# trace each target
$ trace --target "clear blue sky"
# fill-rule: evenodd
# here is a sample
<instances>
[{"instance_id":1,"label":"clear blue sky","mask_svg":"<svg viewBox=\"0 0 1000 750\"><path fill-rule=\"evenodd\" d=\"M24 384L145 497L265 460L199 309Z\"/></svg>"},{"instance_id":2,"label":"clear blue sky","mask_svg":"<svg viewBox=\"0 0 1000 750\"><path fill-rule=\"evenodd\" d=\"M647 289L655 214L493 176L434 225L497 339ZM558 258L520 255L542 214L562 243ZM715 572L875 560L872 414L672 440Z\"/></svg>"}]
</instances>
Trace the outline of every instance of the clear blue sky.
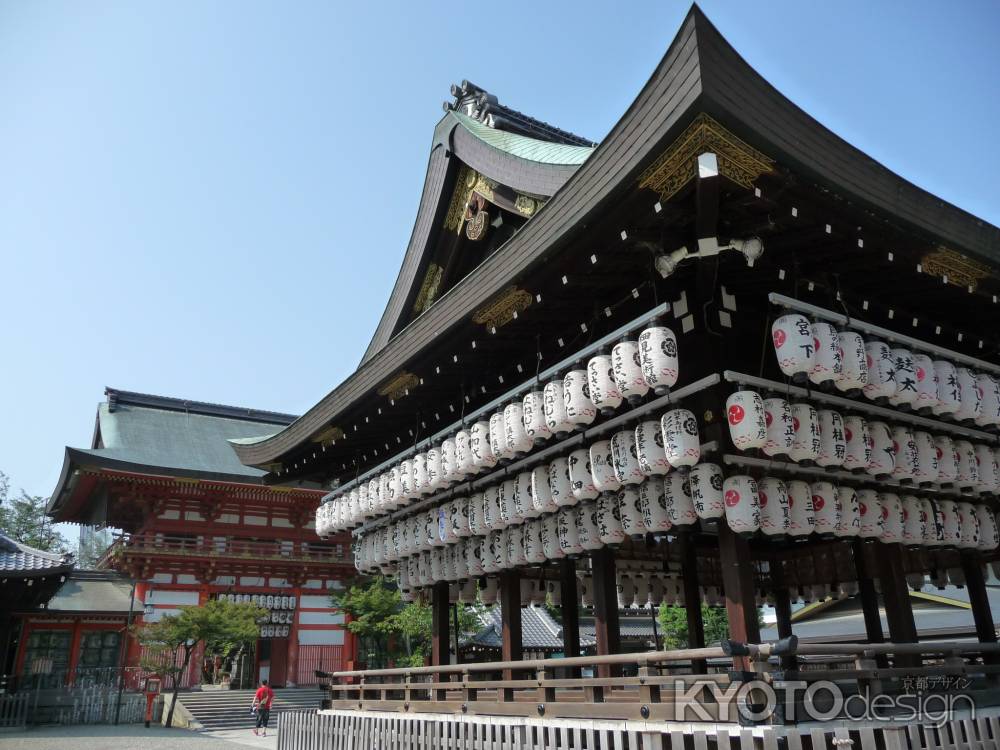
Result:
<instances>
[{"instance_id":1,"label":"clear blue sky","mask_svg":"<svg viewBox=\"0 0 1000 750\"><path fill-rule=\"evenodd\" d=\"M31 493L47 494L55 487L65 445L87 446L104 386L300 413L353 371L374 329L396 275L416 211L431 135L450 84L467 77L515 108L597 140L604 136L651 74L689 7L685 2L575 2L493 5L427 2L59 2L0 0L0 348L3 403L0 468ZM707 1L701 6L742 55L781 91L834 131L914 182L993 223L1000 223L1000 148L997 143L1000 6L995 0L806 3L786 0L762 3Z\"/></svg>"}]
</instances>

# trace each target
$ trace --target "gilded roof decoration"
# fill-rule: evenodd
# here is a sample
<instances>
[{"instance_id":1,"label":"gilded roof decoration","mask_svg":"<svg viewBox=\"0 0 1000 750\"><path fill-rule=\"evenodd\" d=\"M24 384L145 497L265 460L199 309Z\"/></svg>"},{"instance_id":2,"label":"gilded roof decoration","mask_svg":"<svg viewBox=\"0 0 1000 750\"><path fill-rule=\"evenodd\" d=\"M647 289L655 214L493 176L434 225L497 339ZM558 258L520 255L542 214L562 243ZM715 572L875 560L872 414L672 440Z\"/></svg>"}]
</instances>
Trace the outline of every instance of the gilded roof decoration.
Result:
<instances>
[{"instance_id":1,"label":"gilded roof decoration","mask_svg":"<svg viewBox=\"0 0 1000 750\"><path fill-rule=\"evenodd\" d=\"M395 400L399 399L406 395L410 389L415 388L420 382L418 377L414 374L405 370L398 373L382 385L376 392L380 395Z\"/></svg>"},{"instance_id":2,"label":"gilded roof decoration","mask_svg":"<svg viewBox=\"0 0 1000 750\"><path fill-rule=\"evenodd\" d=\"M440 288L443 273L443 269L439 264L431 263L428 268L414 304L414 314L419 315L431 306L437 298Z\"/></svg>"},{"instance_id":3,"label":"gilded roof decoration","mask_svg":"<svg viewBox=\"0 0 1000 750\"><path fill-rule=\"evenodd\" d=\"M639 178L639 188L651 188L658 193L661 200L668 200L697 176L697 158L701 153L712 152L717 155L720 174L747 189L752 189L754 181L762 174L773 171L774 160L765 155L734 135L707 114L701 113L673 143Z\"/></svg>"},{"instance_id":4,"label":"gilded roof decoration","mask_svg":"<svg viewBox=\"0 0 1000 750\"><path fill-rule=\"evenodd\" d=\"M983 264L946 247L940 245L937 249L923 256L921 260L921 268L926 273L944 277L948 283L965 288L975 289L980 281L992 275L990 268Z\"/></svg>"},{"instance_id":5,"label":"gilded roof decoration","mask_svg":"<svg viewBox=\"0 0 1000 750\"><path fill-rule=\"evenodd\" d=\"M313 435L312 439L313 442L322 444L332 440L338 440L344 437L344 432L342 428L334 425L329 425L328 427Z\"/></svg>"},{"instance_id":6,"label":"gilded roof decoration","mask_svg":"<svg viewBox=\"0 0 1000 750\"><path fill-rule=\"evenodd\" d=\"M465 222L473 218L476 214L469 210L473 195L477 194L490 203L497 204L495 192L498 186L497 182L488 178L467 166L461 165L455 188L444 221L444 229L461 234ZM527 218L532 217L545 202L540 198L516 192L512 208L518 213ZM505 206L510 208L509 199Z\"/></svg>"},{"instance_id":7,"label":"gilded roof decoration","mask_svg":"<svg viewBox=\"0 0 1000 750\"><path fill-rule=\"evenodd\" d=\"M475 312L472 319L474 323L484 325L488 328L498 328L510 322L518 313L522 312L530 306L533 300L532 293L515 286L507 288L491 302Z\"/></svg>"}]
</instances>

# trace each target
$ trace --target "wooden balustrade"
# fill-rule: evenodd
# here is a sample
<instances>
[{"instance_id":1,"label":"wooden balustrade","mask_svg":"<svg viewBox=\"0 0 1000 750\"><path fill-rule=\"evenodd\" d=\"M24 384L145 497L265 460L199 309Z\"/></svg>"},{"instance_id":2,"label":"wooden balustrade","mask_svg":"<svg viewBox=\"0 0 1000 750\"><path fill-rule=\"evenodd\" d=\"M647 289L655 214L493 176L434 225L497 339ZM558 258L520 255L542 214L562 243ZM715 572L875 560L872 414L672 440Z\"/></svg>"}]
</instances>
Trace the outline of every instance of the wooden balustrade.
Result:
<instances>
[{"instance_id":1,"label":"wooden balustrade","mask_svg":"<svg viewBox=\"0 0 1000 750\"><path fill-rule=\"evenodd\" d=\"M104 559L135 553L146 555L173 555L180 554L213 557L291 560L328 564L346 563L350 560L349 551L345 546L339 552L334 548L313 542L293 540L254 541L229 538L215 539L209 536L200 538L174 535L148 534L135 534L118 540L104 553Z\"/></svg>"}]
</instances>

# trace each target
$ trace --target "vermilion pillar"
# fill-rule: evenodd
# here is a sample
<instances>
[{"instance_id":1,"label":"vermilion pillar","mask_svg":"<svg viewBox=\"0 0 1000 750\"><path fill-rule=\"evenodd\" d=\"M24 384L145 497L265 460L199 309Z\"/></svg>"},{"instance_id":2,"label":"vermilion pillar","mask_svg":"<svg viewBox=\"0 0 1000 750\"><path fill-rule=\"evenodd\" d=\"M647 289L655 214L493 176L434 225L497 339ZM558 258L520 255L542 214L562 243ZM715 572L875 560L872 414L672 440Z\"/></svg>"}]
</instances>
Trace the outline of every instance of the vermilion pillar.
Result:
<instances>
[{"instance_id":1,"label":"vermilion pillar","mask_svg":"<svg viewBox=\"0 0 1000 750\"><path fill-rule=\"evenodd\" d=\"M289 629L287 660L287 669L286 686L293 687L297 686L298 682L298 657L299 653L298 634L298 624L300 607L297 606L293 611L292 622ZM301 600L301 589L296 587L293 592L298 604Z\"/></svg>"},{"instance_id":2,"label":"vermilion pillar","mask_svg":"<svg viewBox=\"0 0 1000 750\"><path fill-rule=\"evenodd\" d=\"M732 531L726 523L719 523L718 539L720 554L720 561L729 625L730 638L741 643L760 643L760 638L758 616L753 585L752 556L747 541ZM750 660L746 657L740 656L733 659L734 670L750 670Z\"/></svg>"},{"instance_id":3,"label":"vermilion pillar","mask_svg":"<svg viewBox=\"0 0 1000 750\"><path fill-rule=\"evenodd\" d=\"M66 677L66 682L69 686L75 684L76 671L79 661L81 646L81 619L78 618L73 625L71 643L70 657L68 665L68 673Z\"/></svg>"}]
</instances>

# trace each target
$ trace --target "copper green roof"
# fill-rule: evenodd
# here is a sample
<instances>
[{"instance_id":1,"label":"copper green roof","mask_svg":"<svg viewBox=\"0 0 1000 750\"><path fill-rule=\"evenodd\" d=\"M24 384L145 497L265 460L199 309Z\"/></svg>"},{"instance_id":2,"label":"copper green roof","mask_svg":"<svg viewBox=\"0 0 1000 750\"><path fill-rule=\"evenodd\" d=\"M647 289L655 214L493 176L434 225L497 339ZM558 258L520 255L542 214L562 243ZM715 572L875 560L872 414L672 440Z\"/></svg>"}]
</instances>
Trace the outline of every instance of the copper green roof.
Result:
<instances>
[{"instance_id":1,"label":"copper green roof","mask_svg":"<svg viewBox=\"0 0 1000 750\"><path fill-rule=\"evenodd\" d=\"M596 147L576 146L549 142L493 128L460 112L452 111L447 114L453 118L474 136L488 145L513 156L537 163L561 165L581 165L593 153Z\"/></svg>"}]
</instances>

